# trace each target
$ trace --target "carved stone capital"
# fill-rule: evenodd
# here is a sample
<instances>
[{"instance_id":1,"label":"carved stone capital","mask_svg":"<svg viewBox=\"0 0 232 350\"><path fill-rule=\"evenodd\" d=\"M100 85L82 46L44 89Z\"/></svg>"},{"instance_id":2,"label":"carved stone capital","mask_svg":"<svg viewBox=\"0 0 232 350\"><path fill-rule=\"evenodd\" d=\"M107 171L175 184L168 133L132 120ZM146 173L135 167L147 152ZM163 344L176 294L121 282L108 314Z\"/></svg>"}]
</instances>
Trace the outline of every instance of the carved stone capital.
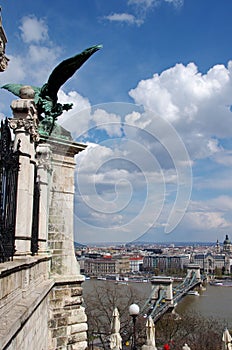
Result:
<instances>
[{"instance_id":1,"label":"carved stone capital","mask_svg":"<svg viewBox=\"0 0 232 350\"><path fill-rule=\"evenodd\" d=\"M10 127L15 131L19 129L20 129L30 134L31 138L34 142L38 142L39 140L38 126L39 120L38 120L36 107L34 101L29 99L19 99L21 100L16 100L12 101L11 108L13 112L13 118L9 120Z\"/></svg>"},{"instance_id":2,"label":"carved stone capital","mask_svg":"<svg viewBox=\"0 0 232 350\"><path fill-rule=\"evenodd\" d=\"M4 55L0 55L0 72L1 72L5 71L8 65L9 59L3 54Z\"/></svg>"},{"instance_id":3,"label":"carved stone capital","mask_svg":"<svg viewBox=\"0 0 232 350\"><path fill-rule=\"evenodd\" d=\"M11 108L13 112L14 116L14 117L18 117L18 114L29 114L34 116L36 113L36 107L34 101L31 99L19 99L17 100L13 100L11 104Z\"/></svg>"},{"instance_id":4,"label":"carved stone capital","mask_svg":"<svg viewBox=\"0 0 232 350\"><path fill-rule=\"evenodd\" d=\"M51 162L52 152L49 144L39 144L36 149L36 156L38 163L39 167L41 167L49 173L51 174L52 173L52 169Z\"/></svg>"}]
</instances>

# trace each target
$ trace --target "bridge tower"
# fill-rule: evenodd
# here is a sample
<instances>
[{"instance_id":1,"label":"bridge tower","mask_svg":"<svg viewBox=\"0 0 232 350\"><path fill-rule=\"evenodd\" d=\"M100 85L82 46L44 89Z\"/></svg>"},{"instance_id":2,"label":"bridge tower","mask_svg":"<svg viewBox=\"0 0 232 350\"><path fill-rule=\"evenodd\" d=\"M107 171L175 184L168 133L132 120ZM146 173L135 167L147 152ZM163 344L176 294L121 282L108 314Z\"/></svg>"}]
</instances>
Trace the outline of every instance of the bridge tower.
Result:
<instances>
[{"instance_id":1,"label":"bridge tower","mask_svg":"<svg viewBox=\"0 0 232 350\"><path fill-rule=\"evenodd\" d=\"M159 299L160 293L162 290L166 290L166 294L165 299L168 304L173 305L173 290L172 288L173 280L171 277L161 276L156 276L151 279L151 282L154 292L152 296L152 298L155 302L156 301Z\"/></svg>"},{"instance_id":2,"label":"bridge tower","mask_svg":"<svg viewBox=\"0 0 232 350\"><path fill-rule=\"evenodd\" d=\"M194 271L197 280L200 282L201 281L200 266L197 264L188 264L187 267L187 276L190 276Z\"/></svg>"}]
</instances>

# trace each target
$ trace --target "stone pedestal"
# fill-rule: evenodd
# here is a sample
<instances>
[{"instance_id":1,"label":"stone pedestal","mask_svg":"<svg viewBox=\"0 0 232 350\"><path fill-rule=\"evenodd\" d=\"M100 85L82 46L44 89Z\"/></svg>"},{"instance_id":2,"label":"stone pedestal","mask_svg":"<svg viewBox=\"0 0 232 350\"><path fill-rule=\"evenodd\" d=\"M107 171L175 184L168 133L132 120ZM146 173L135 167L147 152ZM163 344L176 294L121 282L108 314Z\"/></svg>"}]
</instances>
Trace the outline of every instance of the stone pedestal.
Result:
<instances>
[{"instance_id":1,"label":"stone pedestal","mask_svg":"<svg viewBox=\"0 0 232 350\"><path fill-rule=\"evenodd\" d=\"M84 145L74 143L70 140L66 140L50 137L43 140L50 146L51 152L51 162L52 172L49 199L48 249L50 249L52 256L52 262L51 271L52 275L56 276L60 275L65 276L78 276L80 273L79 265L76 259L74 249L74 228L73 224L74 218L74 180L75 160L73 156L87 147Z\"/></svg>"},{"instance_id":2,"label":"stone pedestal","mask_svg":"<svg viewBox=\"0 0 232 350\"><path fill-rule=\"evenodd\" d=\"M33 99L23 99L19 100L12 101L11 107L13 112L13 118L8 121L15 134L15 148L20 142L20 149L21 153L19 161L20 163L20 169L18 179L17 209L16 220L16 229L15 233L16 243L16 255L24 255L30 253L31 243L32 219L33 208L34 180L35 156L35 141L38 140L38 135L37 130L38 122L37 113Z\"/></svg>"},{"instance_id":3,"label":"stone pedestal","mask_svg":"<svg viewBox=\"0 0 232 350\"><path fill-rule=\"evenodd\" d=\"M81 285L85 278L80 275L80 268L75 256L74 245L74 229L73 225L74 217L74 188L75 154L85 149L85 145L74 143L70 140L65 140L61 138L56 138L52 137L41 137L41 142L38 151L44 149L49 145L51 152L50 168L51 182L47 189L50 188L49 199L48 240L48 247L51 253L52 258L51 265L51 277L54 278L55 284L49 296L50 299L49 304L50 309L49 320L49 350L56 349L84 350L87 346L87 320L84 308L82 306L82 290Z\"/></svg>"}]
</instances>

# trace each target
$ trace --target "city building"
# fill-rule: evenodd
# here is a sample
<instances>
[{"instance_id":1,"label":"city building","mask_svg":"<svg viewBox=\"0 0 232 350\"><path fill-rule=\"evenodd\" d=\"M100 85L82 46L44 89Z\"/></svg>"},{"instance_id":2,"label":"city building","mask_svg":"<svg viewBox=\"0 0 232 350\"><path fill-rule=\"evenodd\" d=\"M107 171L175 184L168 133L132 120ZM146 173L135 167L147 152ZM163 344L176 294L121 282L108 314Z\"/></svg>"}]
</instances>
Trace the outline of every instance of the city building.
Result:
<instances>
[{"instance_id":1,"label":"city building","mask_svg":"<svg viewBox=\"0 0 232 350\"><path fill-rule=\"evenodd\" d=\"M230 239L229 241L229 237L228 234L227 234L225 239L223 243L223 252L230 253L232 253L232 245Z\"/></svg>"},{"instance_id":2,"label":"city building","mask_svg":"<svg viewBox=\"0 0 232 350\"><path fill-rule=\"evenodd\" d=\"M149 271L153 271L151 270L157 269L161 272L164 272L170 269L176 269L174 270L184 269L186 265L190 264L190 256L189 254L171 255L160 255L153 254L155 255L149 255L144 257L143 266L144 270Z\"/></svg>"},{"instance_id":3,"label":"city building","mask_svg":"<svg viewBox=\"0 0 232 350\"><path fill-rule=\"evenodd\" d=\"M141 271L143 264L143 257L139 256L135 256L137 257L130 257L130 271L133 272L137 272Z\"/></svg>"},{"instance_id":4,"label":"city building","mask_svg":"<svg viewBox=\"0 0 232 350\"><path fill-rule=\"evenodd\" d=\"M227 233L224 241L222 247L220 245L218 240L217 239L216 245L216 249L211 249L211 251L193 254L193 262L200 265L201 271L207 273L211 274L216 273L223 273L221 274L228 273L232 273L232 245L228 235Z\"/></svg>"},{"instance_id":5,"label":"city building","mask_svg":"<svg viewBox=\"0 0 232 350\"><path fill-rule=\"evenodd\" d=\"M105 256L105 257L93 259L85 259L84 264L84 273L87 275L94 276L98 276L110 274L125 274L130 272L130 261L128 257L124 257L114 258L110 256Z\"/></svg>"},{"instance_id":6,"label":"city building","mask_svg":"<svg viewBox=\"0 0 232 350\"><path fill-rule=\"evenodd\" d=\"M202 253L201 253L199 254L195 254L193 258L194 263L199 265L202 272L204 272L210 274L214 273L215 270L218 270L224 272L226 263L226 258L225 254Z\"/></svg>"}]
</instances>

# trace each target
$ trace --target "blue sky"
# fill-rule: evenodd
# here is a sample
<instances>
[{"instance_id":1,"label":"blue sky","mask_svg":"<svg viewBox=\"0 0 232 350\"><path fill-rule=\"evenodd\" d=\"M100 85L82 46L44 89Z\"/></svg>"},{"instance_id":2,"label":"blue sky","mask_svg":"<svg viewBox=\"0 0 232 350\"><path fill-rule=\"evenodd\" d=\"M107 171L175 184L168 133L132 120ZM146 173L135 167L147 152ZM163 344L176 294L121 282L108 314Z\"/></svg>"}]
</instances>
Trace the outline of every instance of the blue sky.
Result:
<instances>
[{"instance_id":1,"label":"blue sky","mask_svg":"<svg viewBox=\"0 0 232 350\"><path fill-rule=\"evenodd\" d=\"M40 2L8 0L1 3L4 28L8 39L6 53L10 60L8 70L0 75L0 85L13 82L42 86L57 63L93 45L103 44L103 48L94 54L62 88L59 94L60 103L73 102L74 108L60 117L58 122L71 131L75 141L89 144L88 148L77 157L75 211L75 240L80 242L121 241L127 242L142 236L144 240L161 241L222 241L226 233L231 234L232 215L231 169L232 161L232 77L232 46L229 39L232 32L232 3L227 0L77 0ZM14 95L1 90L0 109L3 115L11 116L9 105Z\"/></svg>"}]
</instances>

